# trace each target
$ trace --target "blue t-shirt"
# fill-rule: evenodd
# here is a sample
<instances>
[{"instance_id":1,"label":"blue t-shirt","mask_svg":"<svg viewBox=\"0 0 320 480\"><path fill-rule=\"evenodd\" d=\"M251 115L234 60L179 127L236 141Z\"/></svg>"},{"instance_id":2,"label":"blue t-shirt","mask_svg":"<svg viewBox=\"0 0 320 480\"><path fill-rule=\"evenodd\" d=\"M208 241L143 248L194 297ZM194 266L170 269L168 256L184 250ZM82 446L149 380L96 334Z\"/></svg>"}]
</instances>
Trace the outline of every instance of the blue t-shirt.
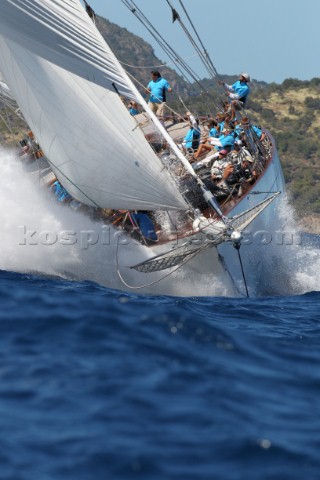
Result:
<instances>
[{"instance_id":1,"label":"blue t-shirt","mask_svg":"<svg viewBox=\"0 0 320 480\"><path fill-rule=\"evenodd\" d=\"M254 125L252 125L252 130L255 132L259 139L261 138L262 134L262 130L258 127Z\"/></svg>"},{"instance_id":2,"label":"blue t-shirt","mask_svg":"<svg viewBox=\"0 0 320 480\"><path fill-rule=\"evenodd\" d=\"M129 109L129 111L130 115L134 116L138 114L139 113L138 110L132 107Z\"/></svg>"},{"instance_id":3,"label":"blue t-shirt","mask_svg":"<svg viewBox=\"0 0 320 480\"><path fill-rule=\"evenodd\" d=\"M222 132L224 128L225 121L221 121L223 122L218 123L218 125L220 128L220 132Z\"/></svg>"},{"instance_id":4,"label":"blue t-shirt","mask_svg":"<svg viewBox=\"0 0 320 480\"><path fill-rule=\"evenodd\" d=\"M239 100L244 101L245 101L250 92L250 90L246 82L242 82L239 80L233 84L232 87L233 91L238 95L239 95Z\"/></svg>"},{"instance_id":5,"label":"blue t-shirt","mask_svg":"<svg viewBox=\"0 0 320 480\"><path fill-rule=\"evenodd\" d=\"M184 138L185 147L188 148L198 149L200 138L200 131L191 127L188 131Z\"/></svg>"},{"instance_id":6,"label":"blue t-shirt","mask_svg":"<svg viewBox=\"0 0 320 480\"><path fill-rule=\"evenodd\" d=\"M229 146L234 147L234 135L235 134L231 133L221 138L220 139L221 142L223 147Z\"/></svg>"},{"instance_id":7,"label":"blue t-shirt","mask_svg":"<svg viewBox=\"0 0 320 480\"><path fill-rule=\"evenodd\" d=\"M150 97L149 101L153 103L158 103L165 102L166 100L166 92L170 87L169 83L164 79L161 77L156 80L157 81L151 80L148 85L148 88L150 88Z\"/></svg>"},{"instance_id":8,"label":"blue t-shirt","mask_svg":"<svg viewBox=\"0 0 320 480\"><path fill-rule=\"evenodd\" d=\"M238 139L239 139L240 136L243 131L243 129L241 125L242 124L237 124L234 129L235 135L237 140Z\"/></svg>"},{"instance_id":9,"label":"blue t-shirt","mask_svg":"<svg viewBox=\"0 0 320 480\"><path fill-rule=\"evenodd\" d=\"M51 187L52 191L53 191L55 196L59 202L62 202L71 198L71 197L65 188L61 185L59 181L57 181L59 180L55 181Z\"/></svg>"},{"instance_id":10,"label":"blue t-shirt","mask_svg":"<svg viewBox=\"0 0 320 480\"><path fill-rule=\"evenodd\" d=\"M157 241L157 234L156 234L154 225L152 221L148 216L148 215L140 213L132 213L131 216L138 226L139 230L140 230L142 235L148 240Z\"/></svg>"},{"instance_id":11,"label":"blue t-shirt","mask_svg":"<svg viewBox=\"0 0 320 480\"><path fill-rule=\"evenodd\" d=\"M234 148L234 140L235 142L234 134L232 133L227 134L229 135L224 135L224 134L219 137L219 139L222 145L221 147L215 147L215 149L219 151L223 149L225 149L229 151Z\"/></svg>"},{"instance_id":12,"label":"blue t-shirt","mask_svg":"<svg viewBox=\"0 0 320 480\"><path fill-rule=\"evenodd\" d=\"M219 134L218 130L214 127L212 127L209 132L209 136L212 137L217 138Z\"/></svg>"}]
</instances>

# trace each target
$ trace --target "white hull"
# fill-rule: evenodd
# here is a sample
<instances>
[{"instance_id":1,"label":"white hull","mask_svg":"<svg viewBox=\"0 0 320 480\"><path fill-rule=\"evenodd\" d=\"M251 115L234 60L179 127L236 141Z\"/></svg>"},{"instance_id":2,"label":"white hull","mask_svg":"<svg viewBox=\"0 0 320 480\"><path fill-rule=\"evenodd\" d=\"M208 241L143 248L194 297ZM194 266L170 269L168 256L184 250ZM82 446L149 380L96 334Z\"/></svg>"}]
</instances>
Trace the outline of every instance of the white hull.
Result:
<instances>
[{"instance_id":1,"label":"white hull","mask_svg":"<svg viewBox=\"0 0 320 480\"><path fill-rule=\"evenodd\" d=\"M116 264L116 276L108 274L105 283L109 287L146 294L188 296L241 296L246 295L245 285L238 253L231 242L223 243L216 247L209 248L199 253L184 265L165 270L152 273L142 273L132 269L130 267L162 253L169 251L177 246L176 240L165 244L152 247L145 247L138 243L131 240L129 245L114 246L114 253L107 258L114 258ZM240 252L246 282L250 294L259 295L267 292L276 290L276 285L272 288L272 280L275 276L272 269L268 272L268 268L277 254L274 248L274 238L281 226L279 206L284 195L279 195L275 201L262 211L244 232L244 240ZM270 162L264 173L254 185L248 194L229 212L227 216L232 217L253 207L258 203L270 196L272 192L284 192L284 180L278 154L275 148ZM199 234L187 239L194 242L196 248L205 238ZM107 267L108 272L114 271L114 264ZM257 195L252 192L265 192ZM186 239L182 239L179 244L183 243Z\"/></svg>"},{"instance_id":2,"label":"white hull","mask_svg":"<svg viewBox=\"0 0 320 480\"><path fill-rule=\"evenodd\" d=\"M251 192L265 192L260 194L249 194L230 212L232 216L252 207L257 203L269 197L271 193L278 191L282 193L266 208L258 216L243 232L244 237L240 250L244 273L249 293L255 296L280 292L279 283L274 266L274 261L278 267L281 260L281 239L282 227L281 210L280 206L284 195L285 187L284 179L277 151L274 147L274 152L270 164L258 181L254 185ZM224 259L229 272L242 294L246 294L238 253L230 243L225 243L218 246L218 250Z\"/></svg>"}]
</instances>

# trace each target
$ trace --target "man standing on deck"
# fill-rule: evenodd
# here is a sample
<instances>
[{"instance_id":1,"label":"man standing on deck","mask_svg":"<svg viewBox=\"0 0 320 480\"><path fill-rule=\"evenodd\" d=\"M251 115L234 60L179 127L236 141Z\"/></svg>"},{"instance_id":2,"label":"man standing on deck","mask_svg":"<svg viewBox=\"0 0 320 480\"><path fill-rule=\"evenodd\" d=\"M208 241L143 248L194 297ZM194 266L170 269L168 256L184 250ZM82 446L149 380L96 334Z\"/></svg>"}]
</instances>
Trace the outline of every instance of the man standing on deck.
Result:
<instances>
[{"instance_id":1,"label":"man standing on deck","mask_svg":"<svg viewBox=\"0 0 320 480\"><path fill-rule=\"evenodd\" d=\"M219 85L223 85L225 89L227 94L232 101L240 102L241 106L245 107L246 102L247 98L250 93L250 89L248 85L247 85L250 81L250 77L248 73L241 73L239 80L232 85L228 85L220 80L218 81Z\"/></svg>"},{"instance_id":2,"label":"man standing on deck","mask_svg":"<svg viewBox=\"0 0 320 480\"><path fill-rule=\"evenodd\" d=\"M165 79L161 77L161 74L157 71L152 71L151 76L152 80L150 81L146 90L147 93L150 93L150 97L148 105L153 112L159 117L163 118L166 104L166 92L172 92L172 89L169 84Z\"/></svg>"}]
</instances>

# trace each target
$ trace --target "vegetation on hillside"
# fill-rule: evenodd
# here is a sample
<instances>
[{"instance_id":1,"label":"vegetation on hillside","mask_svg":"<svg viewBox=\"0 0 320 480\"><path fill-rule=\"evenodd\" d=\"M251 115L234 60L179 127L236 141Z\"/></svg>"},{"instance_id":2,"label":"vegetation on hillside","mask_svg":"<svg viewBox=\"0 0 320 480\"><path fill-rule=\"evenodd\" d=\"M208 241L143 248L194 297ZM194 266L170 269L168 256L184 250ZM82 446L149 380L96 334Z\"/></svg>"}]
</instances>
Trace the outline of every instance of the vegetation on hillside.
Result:
<instances>
[{"instance_id":1,"label":"vegetation on hillside","mask_svg":"<svg viewBox=\"0 0 320 480\"><path fill-rule=\"evenodd\" d=\"M292 197L296 208L300 215L315 213L320 214L320 174L319 163L320 141L320 78L315 78L310 81L301 81L294 79L287 79L280 85L272 84L253 92L252 97L248 105L253 119L262 124L271 131L275 138L283 167L288 189Z\"/></svg>"}]
</instances>

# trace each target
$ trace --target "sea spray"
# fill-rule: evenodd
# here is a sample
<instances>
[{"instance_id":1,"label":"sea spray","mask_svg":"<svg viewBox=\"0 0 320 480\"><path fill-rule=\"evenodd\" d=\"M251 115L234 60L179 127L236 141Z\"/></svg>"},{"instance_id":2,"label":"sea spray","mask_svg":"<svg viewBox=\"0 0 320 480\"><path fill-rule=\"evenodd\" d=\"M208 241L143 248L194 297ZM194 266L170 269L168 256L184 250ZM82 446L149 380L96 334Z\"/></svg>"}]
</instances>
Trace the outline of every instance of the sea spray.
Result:
<instances>
[{"instance_id":1,"label":"sea spray","mask_svg":"<svg viewBox=\"0 0 320 480\"><path fill-rule=\"evenodd\" d=\"M315 242L312 246L308 245L308 239L313 236L301 231L297 224L295 211L291 204L288 195L282 195L281 200L278 204L276 217L278 217L280 221L278 225L274 225L274 230L270 232L262 232L256 231L254 241L256 244L253 250L257 264L257 268L260 269L259 275L263 280L260 284L257 293L258 296L288 295L297 295L312 291L319 290L319 270L320 266L319 249L320 244Z\"/></svg>"},{"instance_id":2,"label":"sea spray","mask_svg":"<svg viewBox=\"0 0 320 480\"><path fill-rule=\"evenodd\" d=\"M209 276L201 275L201 280L181 270L167 276L168 272L157 272L147 278L144 273L139 273L129 267L154 255L154 252L138 242L125 236L122 231L102 221L94 220L84 213L74 211L56 201L48 187L39 186L39 182L32 180L28 175L21 159L8 150L0 150L1 169L0 190L0 208L2 223L0 258L0 268L7 271L40 273L45 275L80 280L90 280L112 288L142 293L140 287L152 283L148 289L148 293L161 293L190 296L194 294L196 288L203 295L229 295L233 293L224 283ZM159 282L166 276L166 288L159 288Z\"/></svg>"},{"instance_id":3,"label":"sea spray","mask_svg":"<svg viewBox=\"0 0 320 480\"><path fill-rule=\"evenodd\" d=\"M320 291L320 257L319 253L320 243L320 239L319 235L307 234L300 229L297 224L295 211L290 202L289 198L286 196L281 203L280 210L280 214L283 225L283 231L291 232L291 236L287 236L287 243L283 245L282 251L282 257L284 262L291 277L291 285L295 294L302 294L311 291Z\"/></svg>"},{"instance_id":4,"label":"sea spray","mask_svg":"<svg viewBox=\"0 0 320 480\"><path fill-rule=\"evenodd\" d=\"M213 274L202 274L201 269L190 272L179 270L165 279L167 286L163 288L162 277L167 276L168 271L156 272L151 278L127 268L155 254L151 250L136 242L123 236L123 232L102 221L94 220L87 215L73 210L56 202L48 188L37 184L29 178L20 158L8 150L1 150L0 207L2 226L0 258L0 266L2 270L21 272L36 272L51 276L58 276L80 280L91 280L108 287L142 293L140 286L155 282L147 291L156 294L160 292L175 295L232 296L237 294L228 283ZM301 293L318 289L319 256L315 247L309 248L299 243L289 245L279 245L277 256L267 263L272 272L265 271L264 275L277 279L272 289L266 288L262 295ZM297 231L293 218L293 211L287 203L282 203L284 230ZM288 280L283 281L285 275Z\"/></svg>"},{"instance_id":5,"label":"sea spray","mask_svg":"<svg viewBox=\"0 0 320 480\"><path fill-rule=\"evenodd\" d=\"M20 159L15 157L13 153L9 151L1 150L0 208L2 221L2 230L0 256L0 267L5 270L23 272L39 272L50 275L57 275L68 276L80 279L102 280L103 272L103 260L106 246L110 240L110 231L106 232L103 223L94 222L91 218L81 213L76 212L56 202L51 193L47 187L40 187L29 179Z\"/></svg>"}]
</instances>

